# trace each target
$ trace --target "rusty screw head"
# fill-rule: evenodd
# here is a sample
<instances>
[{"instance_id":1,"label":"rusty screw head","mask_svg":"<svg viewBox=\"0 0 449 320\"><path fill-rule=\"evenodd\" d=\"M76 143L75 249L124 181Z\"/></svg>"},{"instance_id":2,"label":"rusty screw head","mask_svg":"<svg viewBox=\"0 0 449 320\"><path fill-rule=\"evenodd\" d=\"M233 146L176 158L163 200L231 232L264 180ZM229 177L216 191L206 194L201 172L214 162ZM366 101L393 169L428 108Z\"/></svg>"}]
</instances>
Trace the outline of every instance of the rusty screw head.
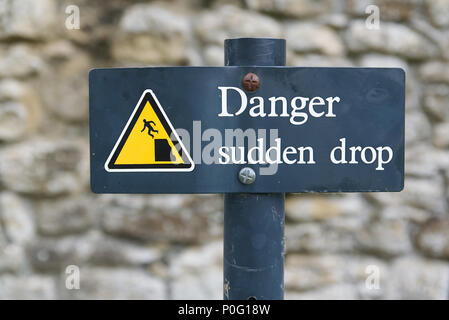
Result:
<instances>
[{"instance_id":1,"label":"rusty screw head","mask_svg":"<svg viewBox=\"0 0 449 320\"><path fill-rule=\"evenodd\" d=\"M260 86L260 80L258 76L256 74L252 73L249 73L245 75L242 80L242 85L245 90L251 92L258 90Z\"/></svg>"}]
</instances>

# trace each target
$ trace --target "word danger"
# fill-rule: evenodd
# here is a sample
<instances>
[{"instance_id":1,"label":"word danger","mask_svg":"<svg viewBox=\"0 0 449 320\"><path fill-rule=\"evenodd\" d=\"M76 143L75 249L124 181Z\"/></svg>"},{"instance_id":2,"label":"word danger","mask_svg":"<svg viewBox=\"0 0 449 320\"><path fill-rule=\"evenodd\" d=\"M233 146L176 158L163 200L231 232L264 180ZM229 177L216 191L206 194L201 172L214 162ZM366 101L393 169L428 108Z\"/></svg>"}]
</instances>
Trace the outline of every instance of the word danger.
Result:
<instances>
[{"instance_id":1,"label":"word danger","mask_svg":"<svg viewBox=\"0 0 449 320\"><path fill-rule=\"evenodd\" d=\"M219 155L218 163L221 164L285 164L289 165L296 164L316 164L314 157L314 149L310 146L304 146L298 147L288 146L282 149L281 138L275 139L275 145L270 147L265 152L263 138L257 139L257 145L250 148L245 153L245 147L241 146L223 146L218 149ZM357 146L346 147L346 138L340 138L340 146L335 146L330 152L330 159L332 163L338 165L347 164L352 165L361 163L366 164L376 164L376 170L384 170L384 165L390 163L393 158L393 150L387 146L380 146L375 148L370 146L363 147Z\"/></svg>"},{"instance_id":2,"label":"word danger","mask_svg":"<svg viewBox=\"0 0 449 320\"><path fill-rule=\"evenodd\" d=\"M248 112L251 117L289 117L290 123L294 125L302 125L308 121L309 115L316 118L323 117L331 118L336 117L334 110L334 103L340 103L340 97L330 97L324 98L316 96L311 98L298 96L291 99L289 104L285 97L269 97L268 102L269 106L266 108L264 98L259 96L254 96L249 99L250 108ZM219 117L231 117L240 115L248 108L248 97L244 91L236 87L217 87L221 92L222 103L221 104L221 113L218 114ZM237 92L240 98L240 103L231 107L228 104L228 91L233 91ZM235 110L235 113L230 113L230 110ZM306 110L309 112L299 111L301 110ZM290 104L290 113L288 106Z\"/></svg>"}]
</instances>

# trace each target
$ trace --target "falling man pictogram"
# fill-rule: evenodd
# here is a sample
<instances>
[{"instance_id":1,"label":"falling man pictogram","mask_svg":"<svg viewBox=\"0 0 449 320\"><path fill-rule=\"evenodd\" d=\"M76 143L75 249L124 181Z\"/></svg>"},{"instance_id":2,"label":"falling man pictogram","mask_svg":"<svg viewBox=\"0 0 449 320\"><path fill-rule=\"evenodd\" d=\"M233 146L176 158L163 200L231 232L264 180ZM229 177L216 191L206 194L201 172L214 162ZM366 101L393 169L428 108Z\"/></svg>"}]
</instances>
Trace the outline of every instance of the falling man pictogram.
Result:
<instances>
[{"instance_id":1,"label":"falling man pictogram","mask_svg":"<svg viewBox=\"0 0 449 320\"><path fill-rule=\"evenodd\" d=\"M144 125L143 129L140 131L143 132L147 127L148 131L148 135L150 135L154 140L154 135L151 134L151 132L159 133L158 132L158 131L153 128L153 125L156 126L155 122L151 121L147 121L146 119L143 119Z\"/></svg>"},{"instance_id":2,"label":"falling man pictogram","mask_svg":"<svg viewBox=\"0 0 449 320\"><path fill-rule=\"evenodd\" d=\"M151 90L148 89L143 92L128 121L104 165L107 172L121 171L193 171L194 164L164 111Z\"/></svg>"}]
</instances>

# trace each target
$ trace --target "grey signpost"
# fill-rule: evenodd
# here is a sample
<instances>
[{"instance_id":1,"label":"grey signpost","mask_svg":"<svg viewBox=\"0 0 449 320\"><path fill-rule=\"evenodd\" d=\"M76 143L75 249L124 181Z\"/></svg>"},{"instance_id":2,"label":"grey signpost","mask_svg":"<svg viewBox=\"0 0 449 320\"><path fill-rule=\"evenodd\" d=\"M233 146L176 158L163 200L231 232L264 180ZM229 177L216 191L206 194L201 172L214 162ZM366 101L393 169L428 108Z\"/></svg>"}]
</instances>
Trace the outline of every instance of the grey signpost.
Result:
<instances>
[{"instance_id":1,"label":"grey signpost","mask_svg":"<svg viewBox=\"0 0 449 320\"><path fill-rule=\"evenodd\" d=\"M282 299L284 292L283 276L285 243L284 238L284 195L288 193L309 192L400 192L404 185L404 143L405 75L401 68L320 68L286 67L286 44L284 39L264 39L243 38L225 40L225 67L159 67L94 69L89 74L91 189L97 193L224 193L224 264L223 299ZM242 154L239 158L236 149Z\"/></svg>"},{"instance_id":2,"label":"grey signpost","mask_svg":"<svg viewBox=\"0 0 449 320\"><path fill-rule=\"evenodd\" d=\"M224 299L283 299L284 288L284 193L225 193L224 214ZM286 50L285 39L266 39L243 38L225 40L225 66L284 66L286 59ZM257 177L255 171L249 168L242 168L239 172L242 183L247 184L253 183ZM248 173L245 169L254 176L247 177ZM263 82L263 78L258 80Z\"/></svg>"}]
</instances>

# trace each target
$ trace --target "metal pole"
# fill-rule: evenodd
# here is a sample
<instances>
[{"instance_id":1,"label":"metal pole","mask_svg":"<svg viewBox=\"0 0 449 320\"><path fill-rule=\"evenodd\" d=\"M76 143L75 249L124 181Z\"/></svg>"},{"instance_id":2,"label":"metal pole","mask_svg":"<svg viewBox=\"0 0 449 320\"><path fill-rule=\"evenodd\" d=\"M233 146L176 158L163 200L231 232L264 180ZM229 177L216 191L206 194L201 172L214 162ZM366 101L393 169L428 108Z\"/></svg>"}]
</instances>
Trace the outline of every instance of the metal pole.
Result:
<instances>
[{"instance_id":1,"label":"metal pole","mask_svg":"<svg viewBox=\"0 0 449 320\"><path fill-rule=\"evenodd\" d=\"M226 194L224 200L224 300L230 300L258 300L283 299L284 289L284 193L274 193L272 194ZM285 40L281 39L251 38L225 39L225 66L284 66L286 58ZM263 86L263 79L260 80Z\"/></svg>"}]
</instances>

